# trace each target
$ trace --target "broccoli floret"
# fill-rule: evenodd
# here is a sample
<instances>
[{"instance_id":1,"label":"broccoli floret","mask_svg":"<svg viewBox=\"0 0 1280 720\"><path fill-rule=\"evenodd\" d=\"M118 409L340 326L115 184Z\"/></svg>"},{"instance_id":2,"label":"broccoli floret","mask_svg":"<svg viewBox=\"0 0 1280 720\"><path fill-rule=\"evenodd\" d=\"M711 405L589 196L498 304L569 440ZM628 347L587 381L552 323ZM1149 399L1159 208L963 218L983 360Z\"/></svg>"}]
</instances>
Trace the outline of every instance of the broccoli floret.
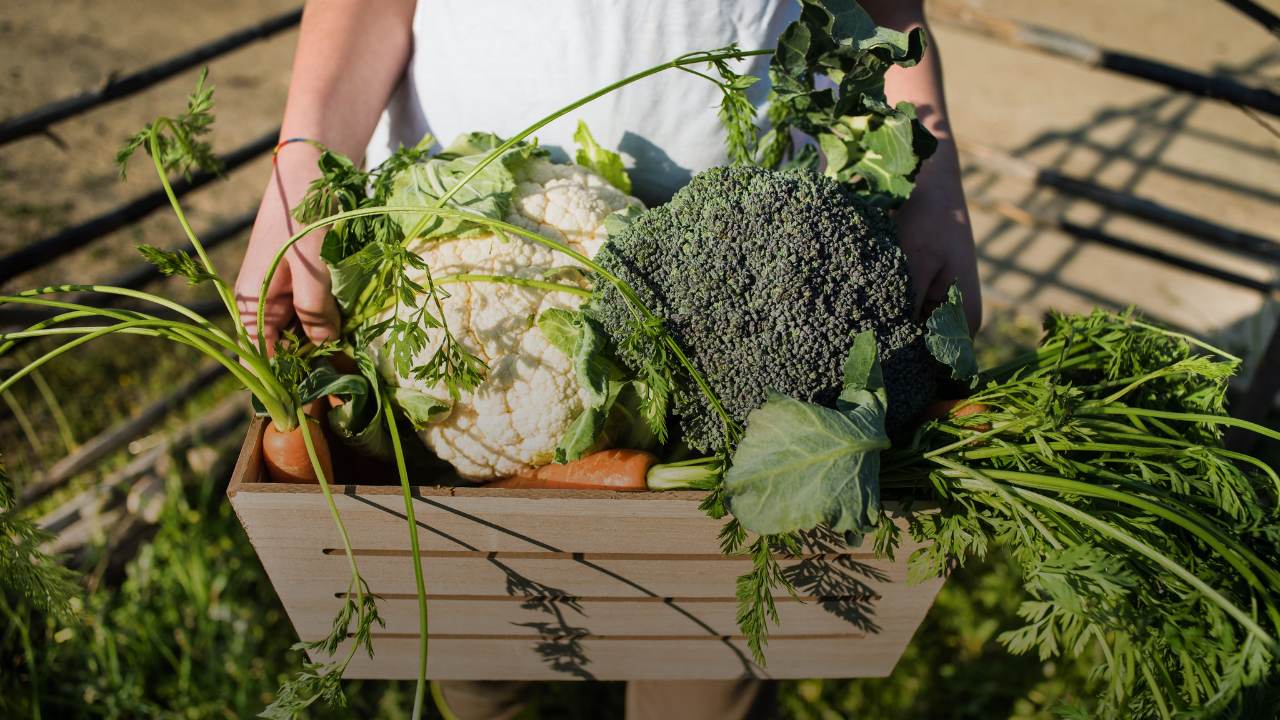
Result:
<instances>
[{"instance_id":1,"label":"broccoli floret","mask_svg":"<svg viewBox=\"0 0 1280 720\"><path fill-rule=\"evenodd\" d=\"M916 415L934 395L937 367L925 346L922 326L912 321L912 298L905 257L895 242L891 219L834 180L806 171L777 171L744 166L714 168L698 174L667 203L643 212L627 229L611 237L595 259L635 288L644 303L657 314L720 399L727 413L739 423L764 402L769 389L803 400L831 406L841 390L844 359L857 332L875 331L889 403L887 422L891 433ZM673 396L673 408L689 447L710 452L725 445L723 422L697 388L685 383ZM634 328L628 307L612 283L599 282L587 310L605 327L627 364L639 371L645 347L626 343Z\"/></svg>"}]
</instances>

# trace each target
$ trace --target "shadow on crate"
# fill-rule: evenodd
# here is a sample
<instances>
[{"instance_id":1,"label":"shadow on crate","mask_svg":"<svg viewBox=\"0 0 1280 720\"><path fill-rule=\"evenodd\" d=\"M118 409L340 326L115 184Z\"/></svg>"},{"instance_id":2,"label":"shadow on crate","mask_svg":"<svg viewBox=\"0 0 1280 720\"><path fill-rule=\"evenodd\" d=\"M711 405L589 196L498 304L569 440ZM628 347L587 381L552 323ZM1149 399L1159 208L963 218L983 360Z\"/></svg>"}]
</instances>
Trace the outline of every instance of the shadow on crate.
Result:
<instances>
[{"instance_id":1,"label":"shadow on crate","mask_svg":"<svg viewBox=\"0 0 1280 720\"><path fill-rule=\"evenodd\" d=\"M827 528L818 528L802 534L801 545L806 554L799 562L784 571L784 576L796 589L799 594L814 597L824 610L840 618L858 630L867 633L879 633L881 628L872 618L875 612L874 603L880 596L868 582L889 582L889 576L881 570L848 554L849 546L841 536Z\"/></svg>"},{"instance_id":2,"label":"shadow on crate","mask_svg":"<svg viewBox=\"0 0 1280 720\"><path fill-rule=\"evenodd\" d=\"M784 570L804 602L814 602L858 631L875 634L881 629L873 619L874 603L878 596L870 583L889 581L888 576L877 568L857 560L840 536L825 530L807 533L802 541L803 554ZM501 572L505 580L506 595L521 600L521 608L544 614L547 619L513 624L536 632L535 650L550 671L570 679L595 680L584 641L594 636L580 598L565 589L544 583L521 573L496 552L486 552L483 559ZM415 502L504 534L550 553L565 554L572 562L631 587L641 595L656 600L671 611L673 624L680 620L683 627L694 627L709 639L714 639L733 655L741 666L740 678L763 677L760 669L730 636L711 626L677 599L662 594L578 552L568 553L556 546L423 495L415 494ZM418 519L417 527L468 550L483 552L481 548ZM347 497L406 522L404 513L359 495L349 485Z\"/></svg>"}]
</instances>

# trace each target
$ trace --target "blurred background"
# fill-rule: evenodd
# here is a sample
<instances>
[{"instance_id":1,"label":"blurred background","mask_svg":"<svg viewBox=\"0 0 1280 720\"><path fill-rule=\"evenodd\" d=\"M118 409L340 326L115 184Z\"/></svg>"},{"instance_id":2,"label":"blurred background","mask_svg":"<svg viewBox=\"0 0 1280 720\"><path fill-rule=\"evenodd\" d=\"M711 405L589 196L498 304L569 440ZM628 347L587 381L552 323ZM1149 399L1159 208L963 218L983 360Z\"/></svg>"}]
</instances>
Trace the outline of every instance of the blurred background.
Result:
<instances>
[{"instance_id":1,"label":"blurred background","mask_svg":"<svg viewBox=\"0 0 1280 720\"><path fill-rule=\"evenodd\" d=\"M1202 0L1079 0L1061 4L1024 0L932 0L933 38L943 54L952 125L959 141L979 252L987 313L981 346L993 362L1033 343L1044 311L1133 306L1152 318L1209 338L1247 358L1245 375L1236 384L1236 405L1276 425L1277 307L1280 289L1280 3ZM59 716L247 717L260 712L280 680L302 667L292 629L222 494L247 413L225 376L170 347L113 337L5 392L0 410L0 447L24 514L54 535L47 546L85 574L76 620L58 623L0 596L0 716ZM182 200L224 274L234 274L267 173L296 39L296 0L63 0L48 4L1 1L0 15L0 286L7 290L75 280L145 287L197 305L212 298L149 275L133 246L180 247L182 237L151 173L140 164L123 184L112 161L119 144L152 118L181 107L203 64L217 89L214 147L228 164L224 178L198 178ZM1017 624L1018 576L995 556L949 581L893 677L880 680L786 682L781 687L782 714L792 718L1049 718L1061 702L1086 702L1089 658L1066 663L1008 656L994 637ZM611 717L620 710L620 684L548 684L529 713L533 717ZM348 683L356 717L396 717L407 709L412 689L396 683ZM157 83L150 71L203 46L209 51ZM84 93L122 96L112 100L52 105ZM34 343L0 360L11 365L39 354ZM0 327L33 318L5 309Z\"/></svg>"}]
</instances>

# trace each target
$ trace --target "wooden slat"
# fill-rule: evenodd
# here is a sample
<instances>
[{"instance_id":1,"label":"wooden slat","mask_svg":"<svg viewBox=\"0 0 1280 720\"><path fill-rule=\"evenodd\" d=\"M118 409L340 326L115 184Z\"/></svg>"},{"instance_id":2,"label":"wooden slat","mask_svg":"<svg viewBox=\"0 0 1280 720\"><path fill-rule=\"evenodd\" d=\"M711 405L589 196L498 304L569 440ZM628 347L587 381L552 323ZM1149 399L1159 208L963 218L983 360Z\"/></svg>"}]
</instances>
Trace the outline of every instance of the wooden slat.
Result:
<instances>
[{"instance_id":1,"label":"wooden slat","mask_svg":"<svg viewBox=\"0 0 1280 720\"><path fill-rule=\"evenodd\" d=\"M746 677L796 678L847 677L883 677L890 674L910 636L870 635L863 638L835 639L774 639L768 644L766 669L753 664L745 642L739 639L634 640L589 638L542 641L507 639L438 639L429 645L428 676L433 679L550 680L731 679ZM417 672L417 639L410 638L380 640L374 659L359 651L343 676L347 678L413 679Z\"/></svg>"},{"instance_id":2,"label":"wooden slat","mask_svg":"<svg viewBox=\"0 0 1280 720\"><path fill-rule=\"evenodd\" d=\"M720 523L710 521L697 509L698 501L677 497L634 501L563 496L537 499L514 497L428 495L415 499L415 514L419 527L419 540L424 550L542 551L555 552L632 552L717 554ZM341 547L339 537L320 494L239 492L233 501L243 521L261 541L280 547ZM350 530L353 544L363 549L404 549L409 543L402 498L395 495L342 494L336 498L339 511ZM661 520L663 532L654 533L654 521ZM289 523L278 521L287 513ZM299 527L310 529L300 536Z\"/></svg>"},{"instance_id":3,"label":"wooden slat","mask_svg":"<svg viewBox=\"0 0 1280 720\"><path fill-rule=\"evenodd\" d=\"M685 595L733 598L736 578L751 569L750 563L739 559L683 560L634 558L625 560L575 561L555 557L507 559L499 555L493 558L430 558L422 560L427 584L433 593L496 596L539 594L554 596L669 597ZM285 602L301 593L332 593L346 590L350 573L347 559L340 555L310 555L275 549L262 561ZM905 582L905 564L882 561L865 562L851 561L854 569L846 569L839 563L817 562L806 564L814 573L821 573L826 585L858 589L868 584L877 586L880 575L892 582ZM414 593L414 575L410 558L359 557L358 568L374 593ZM788 559L780 561L784 568L798 568L803 561Z\"/></svg>"},{"instance_id":4,"label":"wooden slat","mask_svg":"<svg viewBox=\"0 0 1280 720\"><path fill-rule=\"evenodd\" d=\"M689 633L726 636L739 634L735 600L722 597L625 598L594 597L561 600L542 597L447 596L429 598L429 632L432 636L464 634L483 635L521 634L531 636L578 634L608 636L632 634L653 635ZM934 580L914 587L889 586L887 598L821 598L805 595L802 602L784 596L776 601L781 622L772 630L771 637L878 632L909 633L932 602L942 580ZM289 602L300 637L313 641L327 635L337 605L334 597L303 593ZM379 631L392 634L417 633L418 623L416 597L408 593L378 600L379 611L387 626Z\"/></svg>"}]
</instances>

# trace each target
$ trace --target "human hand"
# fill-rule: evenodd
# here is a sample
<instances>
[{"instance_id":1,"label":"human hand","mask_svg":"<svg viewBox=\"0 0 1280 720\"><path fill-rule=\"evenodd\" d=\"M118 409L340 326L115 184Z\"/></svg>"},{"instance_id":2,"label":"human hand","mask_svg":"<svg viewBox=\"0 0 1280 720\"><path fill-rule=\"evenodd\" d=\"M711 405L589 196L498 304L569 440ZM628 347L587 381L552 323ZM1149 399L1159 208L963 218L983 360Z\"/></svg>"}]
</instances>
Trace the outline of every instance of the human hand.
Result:
<instances>
[{"instance_id":1,"label":"human hand","mask_svg":"<svg viewBox=\"0 0 1280 720\"><path fill-rule=\"evenodd\" d=\"M296 317L307 338L314 344L336 338L339 334L340 316L331 292L331 282L328 269L320 257L324 231L313 232L292 246L275 272L267 289L262 329L257 328L257 312L263 282L278 251L297 230L299 225L290 216L290 209L300 202L310 182L320 175L316 164L320 151L305 143L292 143L281 150L264 194L235 285L235 295L240 316L251 338L256 342L260 331L270 352L283 329Z\"/></svg>"},{"instance_id":2,"label":"human hand","mask_svg":"<svg viewBox=\"0 0 1280 720\"><path fill-rule=\"evenodd\" d=\"M935 156L918 177L917 190L895 216L899 242L906 256L913 289L915 306L918 316L925 317L938 305L945 302L949 288L955 283L962 293L966 318L970 333L976 333L982 321L981 287L979 282L975 246L962 191L959 186L958 162L953 171L943 166L951 164L947 158ZM941 166L928 167L937 160Z\"/></svg>"},{"instance_id":3,"label":"human hand","mask_svg":"<svg viewBox=\"0 0 1280 720\"><path fill-rule=\"evenodd\" d=\"M951 284L957 284L963 297L965 314L970 332L976 334L982 319L981 288L978 277L975 246L964 196L958 154L947 116L938 46L931 35L930 47L919 64L911 68L893 67L886 74L885 90L891 102L907 101L913 104L922 123L938 141L936 152L924 163L916 178L916 187L910 198L895 215L899 242L907 258L915 296L915 308L918 316L924 317L946 299ZM862 5L878 23L903 31L926 26L923 0L862 0Z\"/></svg>"}]
</instances>

